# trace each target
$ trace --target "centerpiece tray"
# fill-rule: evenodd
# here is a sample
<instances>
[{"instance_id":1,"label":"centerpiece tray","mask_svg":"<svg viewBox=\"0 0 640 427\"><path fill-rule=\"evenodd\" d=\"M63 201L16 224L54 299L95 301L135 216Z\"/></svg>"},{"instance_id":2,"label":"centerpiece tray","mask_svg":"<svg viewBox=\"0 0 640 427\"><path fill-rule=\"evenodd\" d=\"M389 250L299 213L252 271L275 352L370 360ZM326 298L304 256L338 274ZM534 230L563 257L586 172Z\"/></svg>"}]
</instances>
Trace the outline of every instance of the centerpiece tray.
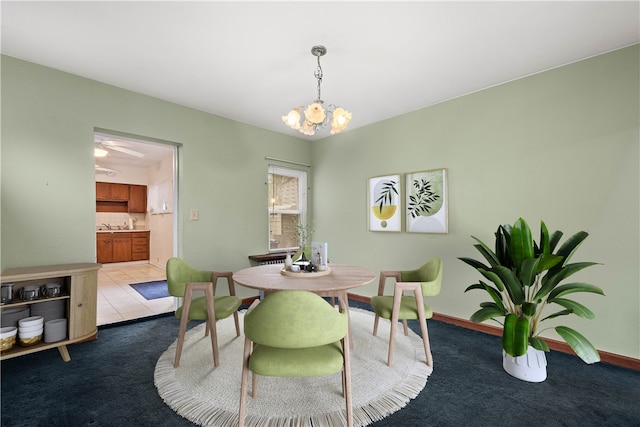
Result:
<instances>
[{"instance_id":1,"label":"centerpiece tray","mask_svg":"<svg viewBox=\"0 0 640 427\"><path fill-rule=\"evenodd\" d=\"M280 270L280 273L285 276L297 277L304 278L308 278L319 277L328 275L332 272L328 266L325 270L321 271L309 272L302 271L298 272L294 272L283 269Z\"/></svg>"}]
</instances>

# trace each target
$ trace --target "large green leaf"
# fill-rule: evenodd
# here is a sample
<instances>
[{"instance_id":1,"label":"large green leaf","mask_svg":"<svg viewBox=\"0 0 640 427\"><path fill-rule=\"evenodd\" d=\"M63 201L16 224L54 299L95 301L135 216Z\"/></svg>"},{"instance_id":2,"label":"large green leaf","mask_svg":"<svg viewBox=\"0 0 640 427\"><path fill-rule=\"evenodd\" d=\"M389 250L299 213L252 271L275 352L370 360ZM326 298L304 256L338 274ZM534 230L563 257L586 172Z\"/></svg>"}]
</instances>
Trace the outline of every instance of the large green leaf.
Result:
<instances>
[{"instance_id":1,"label":"large green leaf","mask_svg":"<svg viewBox=\"0 0 640 427\"><path fill-rule=\"evenodd\" d=\"M578 292L587 292L599 294L604 295L602 289L594 285L578 282L574 282L576 283L571 283L560 285L551 291L548 298L551 299L568 294Z\"/></svg>"},{"instance_id":2,"label":"large green leaf","mask_svg":"<svg viewBox=\"0 0 640 427\"><path fill-rule=\"evenodd\" d=\"M506 312L502 299L502 297L499 291L487 284L481 281L480 283L484 286L484 288L491 297L497 306L502 312Z\"/></svg>"},{"instance_id":3,"label":"large green leaf","mask_svg":"<svg viewBox=\"0 0 640 427\"><path fill-rule=\"evenodd\" d=\"M550 254L551 252L550 245L549 234L548 230L544 221L541 221L540 232L540 253L543 255Z\"/></svg>"},{"instance_id":4,"label":"large green leaf","mask_svg":"<svg viewBox=\"0 0 640 427\"><path fill-rule=\"evenodd\" d=\"M550 236L549 241L550 239L550 253L554 253L555 249L563 235L564 234L560 231L554 231Z\"/></svg>"},{"instance_id":5,"label":"large green leaf","mask_svg":"<svg viewBox=\"0 0 640 427\"><path fill-rule=\"evenodd\" d=\"M571 236L561 245L556 254L564 258L563 264L557 266L550 271L551 276L555 274L564 266L569 262L571 257L575 252L580 244L585 240L588 235L585 231L581 231Z\"/></svg>"},{"instance_id":6,"label":"large green leaf","mask_svg":"<svg viewBox=\"0 0 640 427\"><path fill-rule=\"evenodd\" d=\"M537 337L529 337L529 345L538 350L547 352L551 351L546 341L541 338Z\"/></svg>"},{"instance_id":7,"label":"large green leaf","mask_svg":"<svg viewBox=\"0 0 640 427\"><path fill-rule=\"evenodd\" d=\"M561 268L554 274L552 272L555 268L549 271L541 281L542 285L538 291L535 299L543 298L548 294L563 280L575 273L583 269L598 264L593 262L580 262L582 263L568 264Z\"/></svg>"},{"instance_id":8,"label":"large green leaf","mask_svg":"<svg viewBox=\"0 0 640 427\"><path fill-rule=\"evenodd\" d=\"M524 299L524 291L521 284L519 280L516 276L514 272L507 268L502 266L499 266L493 269L500 280L504 285L512 301L516 305L521 305ZM501 291L503 290L499 288Z\"/></svg>"},{"instance_id":9,"label":"large green leaf","mask_svg":"<svg viewBox=\"0 0 640 427\"><path fill-rule=\"evenodd\" d=\"M464 292L468 292L466 291L477 289L484 290L484 288L481 283L475 283L471 285L470 285L466 288Z\"/></svg>"},{"instance_id":10,"label":"large green leaf","mask_svg":"<svg viewBox=\"0 0 640 427\"><path fill-rule=\"evenodd\" d=\"M472 314L470 318L472 322L477 324L490 319L494 319L498 317L504 317L505 313L493 307L484 307Z\"/></svg>"},{"instance_id":11,"label":"large green leaf","mask_svg":"<svg viewBox=\"0 0 640 427\"><path fill-rule=\"evenodd\" d=\"M491 266L499 265L500 263L495 253L483 242L479 239L474 236L471 237L479 243L474 246L483 256Z\"/></svg>"},{"instance_id":12,"label":"large green leaf","mask_svg":"<svg viewBox=\"0 0 640 427\"><path fill-rule=\"evenodd\" d=\"M548 302L556 303L571 311L575 314L581 317L589 319L594 319L595 315L592 311L585 306L575 301L567 299L561 298L555 298L553 299L548 299Z\"/></svg>"},{"instance_id":13,"label":"large green leaf","mask_svg":"<svg viewBox=\"0 0 640 427\"><path fill-rule=\"evenodd\" d=\"M510 243L510 231L511 229L509 225L504 226L500 225L495 234L495 253L499 260L500 264L508 268L513 268L513 263L511 258L509 245Z\"/></svg>"},{"instance_id":14,"label":"large green leaf","mask_svg":"<svg viewBox=\"0 0 640 427\"><path fill-rule=\"evenodd\" d=\"M535 315L537 308L537 304L532 302L523 302L522 305L522 310L523 314L530 317Z\"/></svg>"},{"instance_id":15,"label":"large green leaf","mask_svg":"<svg viewBox=\"0 0 640 427\"><path fill-rule=\"evenodd\" d=\"M479 272L485 277L495 284L498 289L502 292L503 291L505 287L504 283L500 277L497 274L490 270L486 270L480 269Z\"/></svg>"},{"instance_id":16,"label":"large green leaf","mask_svg":"<svg viewBox=\"0 0 640 427\"><path fill-rule=\"evenodd\" d=\"M557 312L545 317L546 318L541 319L539 323L540 323L546 320L561 316L566 315L572 314L572 310L565 309Z\"/></svg>"},{"instance_id":17,"label":"large green leaf","mask_svg":"<svg viewBox=\"0 0 640 427\"><path fill-rule=\"evenodd\" d=\"M519 218L512 227L510 246L511 254L514 265L518 272L521 268L523 261L527 259L533 258L534 254L533 240L529 226L523 218Z\"/></svg>"},{"instance_id":18,"label":"large green leaf","mask_svg":"<svg viewBox=\"0 0 640 427\"><path fill-rule=\"evenodd\" d=\"M534 282L537 275L538 265L541 258L533 258L525 260L522 264L521 269L519 273L519 278L522 284L526 286L531 286Z\"/></svg>"},{"instance_id":19,"label":"large green leaf","mask_svg":"<svg viewBox=\"0 0 640 427\"><path fill-rule=\"evenodd\" d=\"M565 340L574 351L585 363L590 364L601 361L597 350L586 338L576 331L570 328L562 326L555 327L555 331Z\"/></svg>"},{"instance_id":20,"label":"large green leaf","mask_svg":"<svg viewBox=\"0 0 640 427\"><path fill-rule=\"evenodd\" d=\"M506 353L515 356L519 356L524 355L527 351L529 343L528 341L529 335L529 319L520 317L510 312L505 318L502 340L502 345Z\"/></svg>"},{"instance_id":21,"label":"large green leaf","mask_svg":"<svg viewBox=\"0 0 640 427\"><path fill-rule=\"evenodd\" d=\"M540 258L538 265L537 272L539 274L546 270L547 270L557 265L562 261L562 257L557 255L551 254L543 254Z\"/></svg>"},{"instance_id":22,"label":"large green leaf","mask_svg":"<svg viewBox=\"0 0 640 427\"><path fill-rule=\"evenodd\" d=\"M490 267L486 265L481 262L471 258L463 257L459 257L458 259L464 262L472 267L477 270L478 269L489 269Z\"/></svg>"}]
</instances>

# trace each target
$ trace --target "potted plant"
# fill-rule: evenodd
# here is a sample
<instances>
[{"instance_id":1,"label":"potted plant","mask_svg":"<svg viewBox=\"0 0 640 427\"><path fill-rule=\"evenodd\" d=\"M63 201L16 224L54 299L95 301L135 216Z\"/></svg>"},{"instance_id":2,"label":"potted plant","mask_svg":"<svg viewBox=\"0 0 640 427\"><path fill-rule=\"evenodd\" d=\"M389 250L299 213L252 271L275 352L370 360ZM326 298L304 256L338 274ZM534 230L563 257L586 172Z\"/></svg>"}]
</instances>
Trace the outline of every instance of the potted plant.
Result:
<instances>
[{"instance_id":1,"label":"potted plant","mask_svg":"<svg viewBox=\"0 0 640 427\"><path fill-rule=\"evenodd\" d=\"M300 248L296 253L294 257L296 263L303 263L304 266L309 263L311 259L311 243L312 237L314 230L311 225L306 225L301 222L295 222L296 235Z\"/></svg>"},{"instance_id":2,"label":"potted plant","mask_svg":"<svg viewBox=\"0 0 640 427\"><path fill-rule=\"evenodd\" d=\"M502 344L503 350L503 365L509 374L534 383L546 379L546 359L543 352L549 352L549 346L539 334L545 329L540 328L544 321L571 314L590 319L594 318L594 313L583 305L564 296L572 293L585 292L605 295L600 288L590 284L578 282L561 284L566 278L583 269L596 264L592 262L569 263L571 256L588 235L584 230L574 234L558 247L563 232L557 231L549 233L545 223L541 221L539 242L534 242L529 225L520 217L513 226L500 225L495 234L495 250L493 251L479 239L472 236L477 242L474 246L482 255L488 264L465 257L458 258L477 270L488 282L482 280L466 288L465 292L476 289L484 290L490 295L492 301L480 303L481 308L470 317L475 324L491 319L503 324ZM566 326L556 326L555 330L583 361L590 364L600 360L597 350L582 334ZM529 352L540 361L542 371L535 373L520 373L519 359ZM542 314L545 308L559 306L560 310L547 315Z\"/></svg>"}]
</instances>

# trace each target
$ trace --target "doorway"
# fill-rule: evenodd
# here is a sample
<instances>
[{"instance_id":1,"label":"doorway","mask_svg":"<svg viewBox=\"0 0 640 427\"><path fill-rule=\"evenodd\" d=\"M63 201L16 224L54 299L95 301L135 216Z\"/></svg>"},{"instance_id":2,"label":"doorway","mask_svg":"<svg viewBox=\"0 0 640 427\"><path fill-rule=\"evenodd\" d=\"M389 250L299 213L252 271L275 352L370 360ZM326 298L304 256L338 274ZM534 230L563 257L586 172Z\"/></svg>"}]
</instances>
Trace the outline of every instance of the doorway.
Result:
<instances>
[{"instance_id":1,"label":"doorway","mask_svg":"<svg viewBox=\"0 0 640 427\"><path fill-rule=\"evenodd\" d=\"M165 279L164 272L166 261L177 253L177 144L175 143L99 129L94 129L94 143L96 151L95 166L95 181L102 183L99 188L128 186L138 192L143 187L146 192L146 207L133 209L133 196L126 202L96 202L96 259L105 259L103 245L98 249L98 240L104 240L109 229L116 230L109 235L114 236L114 250L119 256L104 262L98 278L98 324L113 323L170 311L174 310L173 297L147 301L129 285L135 283ZM121 252L116 252L116 239L121 246L124 237L147 237L148 246L146 255L142 257L137 253L132 253L131 257L122 256Z\"/></svg>"}]
</instances>

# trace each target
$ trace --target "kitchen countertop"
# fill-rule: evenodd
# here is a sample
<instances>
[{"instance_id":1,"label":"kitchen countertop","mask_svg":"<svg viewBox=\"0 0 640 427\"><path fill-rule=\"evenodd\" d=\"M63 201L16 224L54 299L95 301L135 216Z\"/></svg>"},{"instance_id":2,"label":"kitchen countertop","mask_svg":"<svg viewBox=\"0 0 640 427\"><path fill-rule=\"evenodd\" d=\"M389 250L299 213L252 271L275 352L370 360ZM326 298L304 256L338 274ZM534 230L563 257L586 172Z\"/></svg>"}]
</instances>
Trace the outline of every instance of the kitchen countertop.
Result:
<instances>
[{"instance_id":1,"label":"kitchen countertop","mask_svg":"<svg viewBox=\"0 0 640 427\"><path fill-rule=\"evenodd\" d=\"M145 229L112 229L110 230L105 228L105 229L100 228L95 231L98 233L108 233L129 232L148 232L151 230Z\"/></svg>"}]
</instances>

